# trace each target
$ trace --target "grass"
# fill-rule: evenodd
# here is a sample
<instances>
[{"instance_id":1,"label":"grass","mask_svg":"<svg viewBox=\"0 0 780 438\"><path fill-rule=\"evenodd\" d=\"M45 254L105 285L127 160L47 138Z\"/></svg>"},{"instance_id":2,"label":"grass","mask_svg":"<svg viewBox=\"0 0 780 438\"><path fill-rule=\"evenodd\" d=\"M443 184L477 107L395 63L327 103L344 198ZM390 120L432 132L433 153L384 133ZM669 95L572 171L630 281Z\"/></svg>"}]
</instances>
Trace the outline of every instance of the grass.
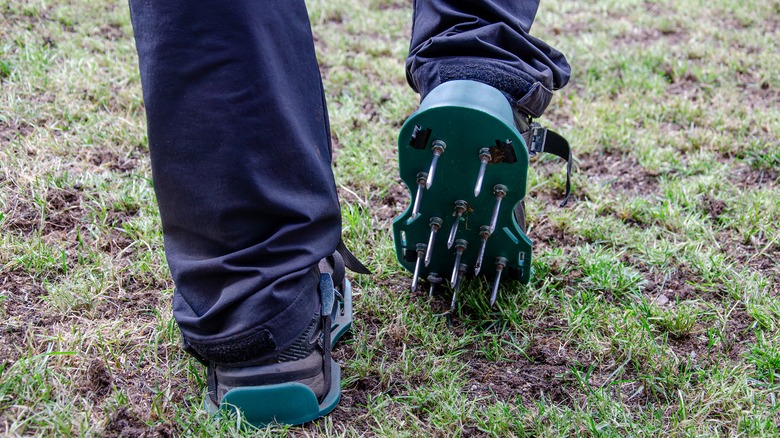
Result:
<instances>
[{"instance_id":1,"label":"grass","mask_svg":"<svg viewBox=\"0 0 780 438\"><path fill-rule=\"evenodd\" d=\"M437 315L450 304L446 290L428 301L426 293L408 294L410 275L397 266L389 229L392 218L405 208L409 198L396 175L395 137L402 121L417 107L418 97L406 86L403 67L410 29L411 5L399 0L312 0L309 4L336 145L334 170L342 201L345 240L376 274L355 279L355 331L335 353L343 366L343 400L333 415L303 427L249 431L231 418L213 419L204 411L205 377L202 367L179 349L177 328L171 314L172 291L152 187L140 84L127 5L113 0L50 1L0 0L0 387L0 436L180 436L296 435L687 436L777 436L780 428L780 267L780 73L778 0L543 2L532 32L566 53L575 71L570 84L556 95L543 121L566 135L575 147L574 197L568 208L557 208L564 185L562 166L554 160L539 159L529 175L529 235L535 244L535 278L529 286L502 286L496 310L487 305L488 285L478 279L469 282L453 325Z\"/></svg>"}]
</instances>

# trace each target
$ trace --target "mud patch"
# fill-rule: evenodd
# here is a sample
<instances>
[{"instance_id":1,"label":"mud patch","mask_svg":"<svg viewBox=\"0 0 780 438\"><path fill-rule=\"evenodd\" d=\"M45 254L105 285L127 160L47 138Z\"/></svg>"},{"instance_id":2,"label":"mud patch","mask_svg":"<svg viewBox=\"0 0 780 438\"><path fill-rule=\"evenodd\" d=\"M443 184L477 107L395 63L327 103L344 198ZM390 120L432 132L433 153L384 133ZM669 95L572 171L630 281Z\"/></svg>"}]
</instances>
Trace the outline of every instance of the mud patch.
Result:
<instances>
[{"instance_id":1,"label":"mud patch","mask_svg":"<svg viewBox=\"0 0 780 438\"><path fill-rule=\"evenodd\" d=\"M657 193L659 185L658 174L648 171L631 156L617 151L604 151L586 154L580 158L580 168L582 173L586 174L590 184L594 184L644 197L652 196Z\"/></svg>"}]
</instances>

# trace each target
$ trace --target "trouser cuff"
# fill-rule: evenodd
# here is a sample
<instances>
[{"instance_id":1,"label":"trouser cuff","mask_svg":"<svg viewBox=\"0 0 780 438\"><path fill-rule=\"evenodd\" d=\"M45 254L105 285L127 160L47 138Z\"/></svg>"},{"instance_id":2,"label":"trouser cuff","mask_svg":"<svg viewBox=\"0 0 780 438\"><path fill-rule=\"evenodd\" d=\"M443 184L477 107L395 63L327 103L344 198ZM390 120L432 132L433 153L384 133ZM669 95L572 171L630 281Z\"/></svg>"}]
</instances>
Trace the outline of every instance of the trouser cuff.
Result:
<instances>
[{"instance_id":1,"label":"trouser cuff","mask_svg":"<svg viewBox=\"0 0 780 438\"><path fill-rule=\"evenodd\" d=\"M498 63L469 60L465 58L453 58L434 62L430 62L416 68L411 79L415 88L420 92L421 98L425 98L429 92L442 83L455 80L471 80L487 84L501 91L507 98L513 107L523 113L536 118L540 117L548 106L552 98L552 91L522 71L510 70Z\"/></svg>"}]
</instances>

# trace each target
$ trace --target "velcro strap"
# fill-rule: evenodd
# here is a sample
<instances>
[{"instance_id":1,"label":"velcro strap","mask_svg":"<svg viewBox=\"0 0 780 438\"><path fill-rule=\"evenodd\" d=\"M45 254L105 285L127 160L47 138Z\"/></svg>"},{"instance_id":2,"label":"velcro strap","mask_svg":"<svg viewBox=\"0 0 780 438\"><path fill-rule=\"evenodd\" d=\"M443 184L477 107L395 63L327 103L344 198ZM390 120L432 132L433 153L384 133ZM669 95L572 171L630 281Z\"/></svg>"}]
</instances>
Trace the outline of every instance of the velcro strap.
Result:
<instances>
[{"instance_id":1,"label":"velcro strap","mask_svg":"<svg viewBox=\"0 0 780 438\"><path fill-rule=\"evenodd\" d=\"M320 278L319 287L321 295L321 316L324 317L332 315L335 299L335 294L333 281L330 273L321 273Z\"/></svg>"},{"instance_id":2,"label":"velcro strap","mask_svg":"<svg viewBox=\"0 0 780 438\"><path fill-rule=\"evenodd\" d=\"M572 155L570 146L567 140L559 134L542 126L537 122L531 123L530 138L528 142L529 154L531 156L544 152L555 155L567 161L566 173L566 192L565 197L560 206L562 207L566 205L570 197L571 188Z\"/></svg>"}]
</instances>

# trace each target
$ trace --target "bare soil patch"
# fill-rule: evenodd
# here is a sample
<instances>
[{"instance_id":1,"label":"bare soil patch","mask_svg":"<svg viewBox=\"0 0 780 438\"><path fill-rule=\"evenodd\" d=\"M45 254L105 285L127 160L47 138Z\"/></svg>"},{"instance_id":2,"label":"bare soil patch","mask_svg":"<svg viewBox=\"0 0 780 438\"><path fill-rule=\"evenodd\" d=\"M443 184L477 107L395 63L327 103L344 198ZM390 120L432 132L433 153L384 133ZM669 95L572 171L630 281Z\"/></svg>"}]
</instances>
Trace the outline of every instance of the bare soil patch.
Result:
<instances>
[{"instance_id":1,"label":"bare soil patch","mask_svg":"<svg viewBox=\"0 0 780 438\"><path fill-rule=\"evenodd\" d=\"M664 28L660 29L652 28L634 28L629 31L618 35L615 39L615 44L620 47L624 48L634 46L645 48L657 44L662 44L666 46L677 46L685 43L691 38L685 30Z\"/></svg>"},{"instance_id":2,"label":"bare soil patch","mask_svg":"<svg viewBox=\"0 0 780 438\"><path fill-rule=\"evenodd\" d=\"M535 249L543 251L550 248L562 248L566 251L572 251L587 240L583 237L572 233L554 224L544 216L538 223L530 224L528 236L534 241Z\"/></svg>"},{"instance_id":3,"label":"bare soil patch","mask_svg":"<svg viewBox=\"0 0 780 438\"><path fill-rule=\"evenodd\" d=\"M617 151L604 151L586 154L580 158L580 170L587 176L590 183L607 186L618 191L644 197L654 195L658 189L658 174L647 170L631 156Z\"/></svg>"},{"instance_id":4,"label":"bare soil patch","mask_svg":"<svg viewBox=\"0 0 780 438\"><path fill-rule=\"evenodd\" d=\"M493 400L514 403L520 398L525 406L531 406L537 401L544 401L571 406L576 402L578 393L568 366L561 364L550 364L543 362L534 362L523 359L518 359L514 361L503 361L491 362L475 357L467 357L467 379L470 383L465 390L474 398L487 398Z\"/></svg>"},{"instance_id":5,"label":"bare soil patch","mask_svg":"<svg viewBox=\"0 0 780 438\"><path fill-rule=\"evenodd\" d=\"M780 169L757 168L746 164L738 164L734 169L729 176L729 180L741 188L753 188L760 189L773 188L780 185Z\"/></svg>"},{"instance_id":6,"label":"bare soil patch","mask_svg":"<svg viewBox=\"0 0 780 438\"><path fill-rule=\"evenodd\" d=\"M7 217L4 221L4 228L27 235L34 233L40 230L42 235L58 231L69 231L81 223L84 212L82 205L83 194L80 188L71 187L60 189L48 189L43 197L44 203L43 208L31 200L23 199L13 193L9 196L7 212Z\"/></svg>"},{"instance_id":7,"label":"bare soil patch","mask_svg":"<svg viewBox=\"0 0 780 438\"><path fill-rule=\"evenodd\" d=\"M697 290L694 286L700 282L698 274L686 266L680 266L666 269L663 273L639 263L637 267L647 281L643 291L651 300L655 300L662 295L670 301L681 301L701 299L704 298L701 292Z\"/></svg>"},{"instance_id":8,"label":"bare soil patch","mask_svg":"<svg viewBox=\"0 0 780 438\"><path fill-rule=\"evenodd\" d=\"M139 158L133 154L125 156L120 156L114 152L104 148L83 148L76 157L81 161L87 162L95 166L108 169L112 171L121 172L129 172L135 169L139 163Z\"/></svg>"},{"instance_id":9,"label":"bare soil patch","mask_svg":"<svg viewBox=\"0 0 780 438\"><path fill-rule=\"evenodd\" d=\"M764 237L754 237L747 241L734 230L725 230L720 232L716 236L721 250L735 260L742 266L746 266L769 277L774 277L775 283L780 276L780 244L776 242L772 244Z\"/></svg>"},{"instance_id":10,"label":"bare soil patch","mask_svg":"<svg viewBox=\"0 0 780 438\"><path fill-rule=\"evenodd\" d=\"M411 196L403 182L398 180L389 187L387 195L380 199L378 203L373 203L371 210L376 217L383 222L390 222L403 212L409 205L411 201Z\"/></svg>"},{"instance_id":11,"label":"bare soil patch","mask_svg":"<svg viewBox=\"0 0 780 438\"><path fill-rule=\"evenodd\" d=\"M12 270L3 273L0 277L0 304L2 308L2 317L5 322L0 329L0 357L12 364L22 355L20 351L26 343L25 336L28 327L33 326L38 327L53 324L54 318L41 312L45 292L41 285L37 283L31 275L20 270Z\"/></svg>"},{"instance_id":12,"label":"bare soil patch","mask_svg":"<svg viewBox=\"0 0 780 438\"><path fill-rule=\"evenodd\" d=\"M708 195L704 195L701 200L701 208L712 220L717 221L720 217L727 209L727 204L723 201L712 197Z\"/></svg>"},{"instance_id":13,"label":"bare soil patch","mask_svg":"<svg viewBox=\"0 0 780 438\"><path fill-rule=\"evenodd\" d=\"M34 129L32 126L24 122L17 122L13 120L4 121L0 119L0 140L4 143L20 138L27 137Z\"/></svg>"},{"instance_id":14,"label":"bare soil patch","mask_svg":"<svg viewBox=\"0 0 780 438\"><path fill-rule=\"evenodd\" d=\"M122 407L112 413L101 436L105 438L169 438L174 436L174 432L171 425L162 425L155 427L149 427L141 418L139 414L130 408Z\"/></svg>"}]
</instances>

